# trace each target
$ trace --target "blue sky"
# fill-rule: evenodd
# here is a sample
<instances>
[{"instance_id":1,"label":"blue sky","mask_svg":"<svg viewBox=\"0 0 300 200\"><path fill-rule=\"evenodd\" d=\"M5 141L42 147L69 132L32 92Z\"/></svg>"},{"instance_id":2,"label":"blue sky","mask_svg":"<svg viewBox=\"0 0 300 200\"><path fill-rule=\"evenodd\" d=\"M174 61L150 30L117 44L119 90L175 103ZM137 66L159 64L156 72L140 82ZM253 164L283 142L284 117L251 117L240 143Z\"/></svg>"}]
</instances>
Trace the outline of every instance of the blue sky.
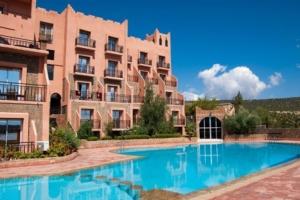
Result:
<instances>
[{"instance_id":1,"label":"blue sky","mask_svg":"<svg viewBox=\"0 0 300 200\"><path fill-rule=\"evenodd\" d=\"M172 32L172 62L173 72L178 78L180 91L185 93L187 97L192 98L205 95L220 98L230 98L239 89L248 98L267 98L300 96L300 0L187 0L183 1L159 0L146 1L136 0L118 0L110 1L88 0L37 0L38 6L59 11L62 11L69 2L75 10L109 19L118 21L129 20L129 34L143 38L148 33L152 33L156 27L163 32Z\"/></svg>"}]
</instances>

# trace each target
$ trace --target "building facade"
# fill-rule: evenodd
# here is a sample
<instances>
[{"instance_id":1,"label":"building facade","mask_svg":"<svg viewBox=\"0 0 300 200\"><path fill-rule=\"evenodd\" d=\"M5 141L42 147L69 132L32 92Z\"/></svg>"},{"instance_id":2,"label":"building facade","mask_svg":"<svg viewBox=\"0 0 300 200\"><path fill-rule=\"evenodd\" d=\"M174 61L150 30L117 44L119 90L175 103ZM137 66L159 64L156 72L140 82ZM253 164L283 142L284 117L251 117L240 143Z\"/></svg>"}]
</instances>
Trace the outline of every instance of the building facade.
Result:
<instances>
[{"instance_id":1,"label":"building facade","mask_svg":"<svg viewBox=\"0 0 300 200\"><path fill-rule=\"evenodd\" d=\"M145 86L148 82L152 84L156 94L166 99L168 106L168 117L172 117L175 127L184 134L185 119L184 114L184 98L177 90L178 81L172 73L171 56L171 40L170 33L166 34L161 33L157 30L152 34L143 39L128 36L128 21L119 23L74 11L70 5L63 12L59 13L36 7L36 0L0 0L0 116L1 142L16 143L34 142L47 148L49 135L49 122L60 124L69 124L76 132L82 123L90 121L93 127L93 132L101 137L105 136L105 124L112 122L114 131L122 131L133 127L137 122L139 118L140 107L143 102Z\"/></svg>"}]
</instances>

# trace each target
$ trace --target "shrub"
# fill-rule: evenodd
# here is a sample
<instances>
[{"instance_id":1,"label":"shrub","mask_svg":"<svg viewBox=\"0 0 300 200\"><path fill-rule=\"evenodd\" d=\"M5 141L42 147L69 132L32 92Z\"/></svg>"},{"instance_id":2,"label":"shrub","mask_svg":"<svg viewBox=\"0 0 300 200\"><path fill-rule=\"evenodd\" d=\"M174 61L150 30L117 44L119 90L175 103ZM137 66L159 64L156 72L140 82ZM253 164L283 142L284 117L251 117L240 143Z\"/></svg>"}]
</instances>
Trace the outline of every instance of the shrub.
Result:
<instances>
[{"instance_id":1,"label":"shrub","mask_svg":"<svg viewBox=\"0 0 300 200\"><path fill-rule=\"evenodd\" d=\"M77 133L77 137L80 139L87 139L89 137L93 136L92 133L92 126L91 122L88 121L82 124L81 125Z\"/></svg>"},{"instance_id":2,"label":"shrub","mask_svg":"<svg viewBox=\"0 0 300 200\"><path fill-rule=\"evenodd\" d=\"M183 135L179 134L158 134L156 135L151 136L154 138L171 138L180 137Z\"/></svg>"},{"instance_id":3,"label":"shrub","mask_svg":"<svg viewBox=\"0 0 300 200\"><path fill-rule=\"evenodd\" d=\"M194 121L192 120L187 120L185 131L186 129L186 132L187 136L192 137L196 135L196 126Z\"/></svg>"},{"instance_id":4,"label":"shrub","mask_svg":"<svg viewBox=\"0 0 300 200\"><path fill-rule=\"evenodd\" d=\"M140 126L134 126L134 127L127 131L127 135L147 135L147 131L144 127Z\"/></svg>"},{"instance_id":5,"label":"shrub","mask_svg":"<svg viewBox=\"0 0 300 200\"><path fill-rule=\"evenodd\" d=\"M151 137L148 135L122 135L124 136L119 136L115 138L118 139L129 139L127 140L132 139L148 139Z\"/></svg>"},{"instance_id":6,"label":"shrub","mask_svg":"<svg viewBox=\"0 0 300 200\"><path fill-rule=\"evenodd\" d=\"M260 118L255 113L251 113L247 110L242 107L240 107L239 111L236 115L229 117L225 118L224 123L225 129L231 134L247 134L255 130L258 124L260 124Z\"/></svg>"},{"instance_id":7,"label":"shrub","mask_svg":"<svg viewBox=\"0 0 300 200\"><path fill-rule=\"evenodd\" d=\"M97 141L99 138L95 136L90 136L92 137L88 137L87 140L90 141Z\"/></svg>"},{"instance_id":8,"label":"shrub","mask_svg":"<svg viewBox=\"0 0 300 200\"><path fill-rule=\"evenodd\" d=\"M102 138L100 139L102 140L112 140L112 137L110 136L106 136Z\"/></svg>"}]
</instances>

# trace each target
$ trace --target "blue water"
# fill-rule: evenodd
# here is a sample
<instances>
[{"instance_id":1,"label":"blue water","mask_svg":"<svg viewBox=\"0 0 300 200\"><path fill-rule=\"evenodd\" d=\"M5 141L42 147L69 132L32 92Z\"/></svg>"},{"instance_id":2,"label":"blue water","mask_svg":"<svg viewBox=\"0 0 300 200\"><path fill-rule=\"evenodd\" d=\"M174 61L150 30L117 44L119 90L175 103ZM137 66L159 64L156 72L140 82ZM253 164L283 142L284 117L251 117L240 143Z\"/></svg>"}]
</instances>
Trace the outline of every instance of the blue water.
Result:
<instances>
[{"instance_id":1,"label":"blue water","mask_svg":"<svg viewBox=\"0 0 300 200\"><path fill-rule=\"evenodd\" d=\"M133 190L129 187L118 182L116 183L110 179L116 178L122 181L129 181L136 185L142 186L144 190L161 189L177 192L183 194L187 194L194 191L204 189L237 179L243 176L251 174L273 166L279 165L298 158L300 154L300 146L289 144L258 143L248 144L226 143L224 144L215 144L184 146L174 148L156 149L136 149L124 150L119 153L141 156L140 159L119 163L81 171L63 176L51 176L5 179L0 180L0 200L14 200L23 199L38 200L42 199L85 200L101 199L102 200L135 200L139 198L138 191ZM96 178L102 175L102 179Z\"/></svg>"}]
</instances>

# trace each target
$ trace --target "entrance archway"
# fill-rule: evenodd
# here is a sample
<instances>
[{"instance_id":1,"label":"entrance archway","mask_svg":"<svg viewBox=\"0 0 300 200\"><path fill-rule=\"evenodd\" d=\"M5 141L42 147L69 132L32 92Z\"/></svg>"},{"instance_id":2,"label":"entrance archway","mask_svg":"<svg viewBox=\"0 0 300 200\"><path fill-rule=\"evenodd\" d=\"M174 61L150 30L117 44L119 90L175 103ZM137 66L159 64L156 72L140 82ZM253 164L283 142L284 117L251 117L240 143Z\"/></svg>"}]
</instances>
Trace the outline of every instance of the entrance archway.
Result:
<instances>
[{"instance_id":1,"label":"entrance archway","mask_svg":"<svg viewBox=\"0 0 300 200\"><path fill-rule=\"evenodd\" d=\"M50 115L53 114L61 114L61 98L60 94L56 93L54 93L51 95L50 106Z\"/></svg>"},{"instance_id":2,"label":"entrance archway","mask_svg":"<svg viewBox=\"0 0 300 200\"><path fill-rule=\"evenodd\" d=\"M221 122L218 118L214 117L213 117L209 116L211 117L207 117L201 120L199 126L199 133L200 139L222 139L222 124Z\"/></svg>"}]
</instances>

